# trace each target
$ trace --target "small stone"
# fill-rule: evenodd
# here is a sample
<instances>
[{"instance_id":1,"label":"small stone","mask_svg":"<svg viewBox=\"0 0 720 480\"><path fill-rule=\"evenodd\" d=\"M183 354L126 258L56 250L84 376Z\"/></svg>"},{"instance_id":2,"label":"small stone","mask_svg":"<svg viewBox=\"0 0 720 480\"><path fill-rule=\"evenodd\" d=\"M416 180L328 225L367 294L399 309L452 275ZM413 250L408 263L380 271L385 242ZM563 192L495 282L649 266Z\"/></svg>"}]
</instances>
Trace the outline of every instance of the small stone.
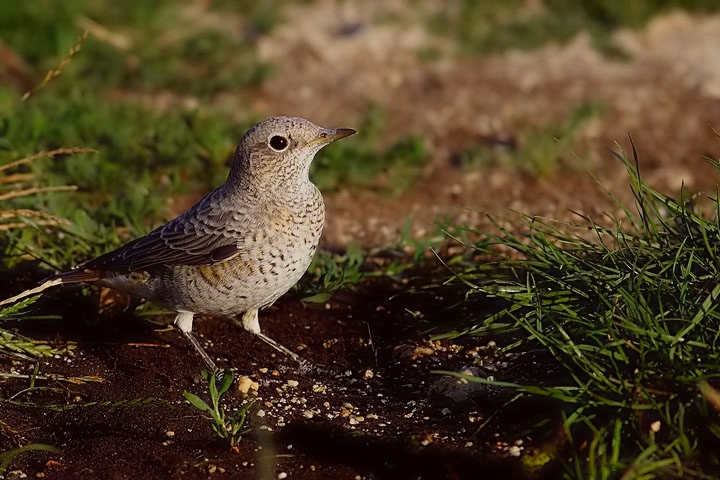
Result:
<instances>
[{"instance_id":1,"label":"small stone","mask_svg":"<svg viewBox=\"0 0 720 480\"><path fill-rule=\"evenodd\" d=\"M251 390L257 392L259 388L258 382L253 381L250 377L242 375L244 376L239 377L237 384L237 388L240 393L247 395Z\"/></svg>"}]
</instances>

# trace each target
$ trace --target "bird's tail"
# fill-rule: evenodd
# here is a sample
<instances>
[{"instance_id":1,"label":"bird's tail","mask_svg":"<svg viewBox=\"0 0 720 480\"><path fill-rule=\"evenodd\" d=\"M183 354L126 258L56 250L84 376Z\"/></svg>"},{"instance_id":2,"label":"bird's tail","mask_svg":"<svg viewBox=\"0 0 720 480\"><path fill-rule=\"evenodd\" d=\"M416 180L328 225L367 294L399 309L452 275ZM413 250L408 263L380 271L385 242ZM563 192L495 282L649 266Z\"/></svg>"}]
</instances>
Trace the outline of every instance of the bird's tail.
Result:
<instances>
[{"instance_id":1,"label":"bird's tail","mask_svg":"<svg viewBox=\"0 0 720 480\"><path fill-rule=\"evenodd\" d=\"M0 307L6 305L15 303L30 296L38 294L52 287L62 284L81 282L92 282L99 279L98 274L92 271L77 269L64 272L52 277L36 287L31 289L26 290L10 298L0 301Z\"/></svg>"}]
</instances>

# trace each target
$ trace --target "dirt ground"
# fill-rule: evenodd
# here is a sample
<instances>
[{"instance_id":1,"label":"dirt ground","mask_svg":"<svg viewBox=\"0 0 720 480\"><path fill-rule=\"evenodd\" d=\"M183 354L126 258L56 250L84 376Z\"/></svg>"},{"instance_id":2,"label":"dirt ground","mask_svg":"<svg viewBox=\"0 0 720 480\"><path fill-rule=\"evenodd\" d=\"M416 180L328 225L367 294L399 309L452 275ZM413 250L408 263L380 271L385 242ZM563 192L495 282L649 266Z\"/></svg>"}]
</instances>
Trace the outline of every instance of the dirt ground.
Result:
<instances>
[{"instance_id":1,"label":"dirt ground","mask_svg":"<svg viewBox=\"0 0 720 480\"><path fill-rule=\"evenodd\" d=\"M61 453L35 452L18 457L6 478L74 478L301 478L475 478L478 470L493 472L493 478L522 478L525 474L516 458L531 440L516 428L518 412L507 412L489 418L491 426L479 429L488 411L509 399L507 392L489 392L482 387L451 381L429 372L433 367L461 371L482 357L486 373L508 368L508 358L498 358L492 345L474 345L472 341L432 342L421 331L429 326L407 311L406 299L387 300L403 290L389 280L373 280L356 291L340 295L325 305L302 306L297 298L287 297L261 317L267 333L321 367L321 371L301 375L292 361L277 357L272 349L240 329L211 318L198 322L197 331L206 350L223 366L235 366L259 386L246 397L233 387L225 402L235 408L246 398L258 399L248 420L254 429L234 451L212 434L206 417L183 400L183 390L189 390L207 399L206 384L197 377L203 363L177 331L148 323L116 309L123 301L116 298L115 307L95 321L96 304L77 289L64 289L42 299L41 311L55 311L69 303L72 313L56 321L23 322L22 332L57 345L78 342L74 356L41 361L40 371L53 376L84 378L73 383L52 379L41 383L48 388L23 393L27 380L11 379L0 384L0 395L13 401L4 405L2 419L5 424L1 445L6 450L29 441L56 446ZM428 316L438 315L455 299L434 297L413 302L414 307ZM1 359L4 372L31 374L33 365ZM525 364L518 367L527 373L548 367ZM547 406L522 417L555 411Z\"/></svg>"},{"instance_id":2,"label":"dirt ground","mask_svg":"<svg viewBox=\"0 0 720 480\"><path fill-rule=\"evenodd\" d=\"M197 323L197 332L210 354L258 383L257 401L249 420L253 430L234 452L215 438L204 415L182 399L184 389L206 398L205 385L196 377L203 364L178 333L111 308L96 319L97 307L73 289L53 292L43 301L42 312L53 312L70 302L68 320L23 323L21 333L59 344L78 342L74 356L41 360L41 373L98 379L81 383L46 380L46 390L22 392L28 381L12 378L0 384L0 396L18 403L2 406L0 452L28 443L44 443L60 448L60 453L34 452L17 457L5 478L318 478L476 478L480 470L488 478L518 478L529 475L517 458L546 440L517 430L518 418L555 415L554 405L524 405L521 410L496 414L507 394L442 379L432 369L461 371L481 358L486 372L516 367L509 358L497 358L492 345L468 339L430 343L423 320L441 317L454 298L412 299L396 295L409 286L385 280L365 280L357 289L337 295L326 305L304 305L290 294L260 316L263 329L272 337L328 370L305 375L247 332L210 317ZM287 8L287 20L259 43L260 52L277 70L258 92L243 93L240 100L262 113L300 115L324 125L354 127L372 105L381 105L387 119L382 139L387 143L412 133L424 137L431 157L417 185L400 198L347 188L325 196L328 209L324 245L338 248L353 242L367 247L397 242L401 227L412 215L414 235L430 233L436 217L447 214L459 222L483 227L483 211L501 215L513 210L563 219L571 218L570 209L597 217L614 207L587 169L608 189L629 200L625 169L610 154L616 142L629 151L628 132L639 149L645 180L669 194L677 194L682 184L691 192L715 192L718 173L702 156L718 157L718 139L713 130L720 115L720 58L717 54L720 16L695 18L679 13L660 17L640 32L619 32L616 40L630 54L628 59L609 59L597 52L584 35L565 45L549 45L531 52L513 52L482 58L459 54L456 46L428 35L419 24L374 23L379 9L409 9L405 2L395 1L362 10L358 4L324 0ZM580 102L602 103L604 113L582 127L567 156L586 159L586 169L563 165L553 174L535 178L506 165L488 165L469 170L457 166L457 156L477 145L522 144L524 130L563 120ZM0 358L1 371L30 374L33 366ZM519 366L525 375L548 375L546 363ZM444 53L437 61L422 61L417 53L431 47ZM238 406L244 397L233 388L226 402ZM217 105L238 105L238 98L217 98ZM553 479L553 470L529 473ZM28 402L65 409L26 407ZM188 12L203 20L204 12Z\"/></svg>"}]
</instances>

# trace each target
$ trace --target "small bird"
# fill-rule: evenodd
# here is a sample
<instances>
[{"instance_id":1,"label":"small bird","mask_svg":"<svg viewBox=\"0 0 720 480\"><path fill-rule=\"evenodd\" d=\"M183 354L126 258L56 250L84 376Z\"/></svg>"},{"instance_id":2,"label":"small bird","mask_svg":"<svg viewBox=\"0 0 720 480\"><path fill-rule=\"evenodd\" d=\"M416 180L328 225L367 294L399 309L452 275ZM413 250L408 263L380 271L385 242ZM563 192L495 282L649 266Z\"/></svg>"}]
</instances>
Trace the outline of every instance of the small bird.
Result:
<instances>
[{"instance_id":1,"label":"small bird","mask_svg":"<svg viewBox=\"0 0 720 480\"><path fill-rule=\"evenodd\" d=\"M38 287L0 303L10 303L55 285L79 282L90 282L138 296L177 312L174 322L213 372L215 364L199 343L192 331L193 317L198 314L231 318L244 312L241 321L235 321L270 345L306 367L307 361L261 332L257 311L272 304L298 281L307 269L316 251L325 219L322 194L309 179L309 169L316 153L331 142L355 134L354 130L346 128L322 128L303 118L282 116L262 121L247 131L237 146L227 180L182 214L146 235L50 279Z\"/></svg>"}]
</instances>

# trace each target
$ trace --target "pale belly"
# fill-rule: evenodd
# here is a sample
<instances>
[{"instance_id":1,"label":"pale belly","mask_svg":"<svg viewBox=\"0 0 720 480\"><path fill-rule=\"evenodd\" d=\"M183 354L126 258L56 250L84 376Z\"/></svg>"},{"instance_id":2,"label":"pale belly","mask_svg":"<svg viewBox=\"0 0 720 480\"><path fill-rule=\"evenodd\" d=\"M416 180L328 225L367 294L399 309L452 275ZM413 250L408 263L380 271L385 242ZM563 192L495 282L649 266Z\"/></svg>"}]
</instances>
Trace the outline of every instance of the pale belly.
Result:
<instances>
[{"instance_id":1,"label":"pale belly","mask_svg":"<svg viewBox=\"0 0 720 480\"><path fill-rule=\"evenodd\" d=\"M173 268L172 281L167 282L167 288L162 289L162 297L156 300L161 303L169 302L169 308L184 310L195 313L226 317L240 314L250 309L268 307L298 282L310 264L311 256L307 258L283 265L261 268L246 262L232 260L210 266Z\"/></svg>"}]
</instances>

